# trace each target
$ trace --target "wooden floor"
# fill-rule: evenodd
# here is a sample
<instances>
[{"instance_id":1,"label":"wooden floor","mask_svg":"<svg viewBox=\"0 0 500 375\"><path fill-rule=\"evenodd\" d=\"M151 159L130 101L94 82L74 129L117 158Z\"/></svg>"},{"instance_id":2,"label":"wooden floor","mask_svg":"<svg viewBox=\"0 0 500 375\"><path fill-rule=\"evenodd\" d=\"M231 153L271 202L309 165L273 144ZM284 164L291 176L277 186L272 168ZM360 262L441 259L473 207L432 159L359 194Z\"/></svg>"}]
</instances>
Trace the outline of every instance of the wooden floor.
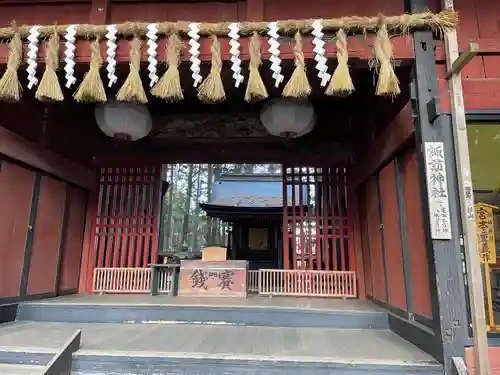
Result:
<instances>
[{"instance_id":1,"label":"wooden floor","mask_svg":"<svg viewBox=\"0 0 500 375\"><path fill-rule=\"evenodd\" d=\"M307 309L314 310L339 311L381 311L381 309L371 302L354 299L340 300L342 299L325 298L267 297L251 295L247 298L212 298L180 297L140 295L100 295L90 294L88 295L75 295L59 297L37 301L27 302L30 304L75 304L135 306L197 306L255 308Z\"/></svg>"},{"instance_id":2,"label":"wooden floor","mask_svg":"<svg viewBox=\"0 0 500 375\"><path fill-rule=\"evenodd\" d=\"M20 322L15 322L0 325L0 350L46 351L58 349L78 329L83 329L82 348L75 354L82 355L162 356L218 359L222 358L243 359L311 361L390 364L427 364L435 362L429 355L387 330L350 330L315 328L286 328L206 325L146 324L116 324Z\"/></svg>"}]
</instances>

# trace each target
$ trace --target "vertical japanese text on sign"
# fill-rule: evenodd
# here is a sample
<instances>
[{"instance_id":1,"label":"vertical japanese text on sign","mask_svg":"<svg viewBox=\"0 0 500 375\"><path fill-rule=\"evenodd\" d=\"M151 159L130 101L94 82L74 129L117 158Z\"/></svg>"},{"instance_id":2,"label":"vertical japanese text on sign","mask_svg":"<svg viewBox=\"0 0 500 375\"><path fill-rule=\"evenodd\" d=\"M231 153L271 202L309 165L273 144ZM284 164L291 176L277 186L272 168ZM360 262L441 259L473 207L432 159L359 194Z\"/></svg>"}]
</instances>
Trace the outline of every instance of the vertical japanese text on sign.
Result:
<instances>
[{"instance_id":1,"label":"vertical japanese text on sign","mask_svg":"<svg viewBox=\"0 0 500 375\"><path fill-rule=\"evenodd\" d=\"M426 181L428 193L431 234L433 239L442 239L444 240L451 239L451 231L449 205L449 201L446 174L446 167L444 153L444 146L443 142L425 142Z\"/></svg>"},{"instance_id":2,"label":"vertical japanese text on sign","mask_svg":"<svg viewBox=\"0 0 500 375\"><path fill-rule=\"evenodd\" d=\"M496 250L494 228L494 216L493 212L494 206L489 205L482 203L480 203L475 205L476 211L476 225L477 241L480 260L483 263L496 263Z\"/></svg>"}]
</instances>

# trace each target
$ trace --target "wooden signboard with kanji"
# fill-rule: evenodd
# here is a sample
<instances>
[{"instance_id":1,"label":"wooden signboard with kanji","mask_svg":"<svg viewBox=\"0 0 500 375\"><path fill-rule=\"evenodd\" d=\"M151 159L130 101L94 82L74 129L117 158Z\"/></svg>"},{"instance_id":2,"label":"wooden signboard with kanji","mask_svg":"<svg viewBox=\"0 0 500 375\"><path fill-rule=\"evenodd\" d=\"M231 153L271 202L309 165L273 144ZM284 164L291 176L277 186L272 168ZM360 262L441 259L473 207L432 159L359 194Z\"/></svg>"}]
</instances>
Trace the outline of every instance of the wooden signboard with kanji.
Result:
<instances>
[{"instance_id":1,"label":"wooden signboard with kanji","mask_svg":"<svg viewBox=\"0 0 500 375\"><path fill-rule=\"evenodd\" d=\"M234 260L218 261L188 260L182 260L181 264L179 284L179 296L214 297L241 297L246 298L247 294L247 261L238 261Z\"/></svg>"},{"instance_id":2,"label":"wooden signboard with kanji","mask_svg":"<svg viewBox=\"0 0 500 375\"><path fill-rule=\"evenodd\" d=\"M493 210L497 207L482 203L478 203L475 207L476 211L476 222L477 244L481 263L496 263L496 248L494 228L494 215Z\"/></svg>"}]
</instances>

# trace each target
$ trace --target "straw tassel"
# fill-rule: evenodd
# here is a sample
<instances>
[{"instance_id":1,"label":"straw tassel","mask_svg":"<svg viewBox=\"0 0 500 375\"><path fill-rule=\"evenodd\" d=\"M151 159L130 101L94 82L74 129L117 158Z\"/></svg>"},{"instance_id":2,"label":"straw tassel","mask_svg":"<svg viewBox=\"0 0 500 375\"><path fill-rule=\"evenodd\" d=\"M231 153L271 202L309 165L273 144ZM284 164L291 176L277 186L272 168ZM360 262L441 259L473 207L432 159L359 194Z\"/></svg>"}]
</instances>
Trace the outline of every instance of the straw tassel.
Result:
<instances>
[{"instance_id":1,"label":"straw tassel","mask_svg":"<svg viewBox=\"0 0 500 375\"><path fill-rule=\"evenodd\" d=\"M376 90L376 95L383 96L397 96L400 92L399 81L394 71L392 56L392 45L390 41L386 24L381 23L374 44L375 57L377 61L378 69L378 80Z\"/></svg>"},{"instance_id":2,"label":"straw tassel","mask_svg":"<svg viewBox=\"0 0 500 375\"><path fill-rule=\"evenodd\" d=\"M260 74L259 69L262 64L261 55L261 46L260 37L257 32L254 32L250 40L249 47L250 60L249 67L249 75L248 82L245 94L245 102L253 102L263 100L268 97L268 93Z\"/></svg>"},{"instance_id":3,"label":"straw tassel","mask_svg":"<svg viewBox=\"0 0 500 375\"><path fill-rule=\"evenodd\" d=\"M168 102L176 102L181 100L184 98L180 81L180 76L178 68L180 62L180 58L182 50L182 42L177 34L176 33L169 35L167 46L167 63L168 67L165 73L159 81L153 88L151 91L152 95L165 100Z\"/></svg>"},{"instance_id":4,"label":"straw tassel","mask_svg":"<svg viewBox=\"0 0 500 375\"><path fill-rule=\"evenodd\" d=\"M295 68L290 79L286 85L283 91L283 96L289 98L293 98L297 99L306 98L310 95L311 91L311 87L308 80L305 64L304 56L302 48L302 42L300 33L296 31L295 37L294 58Z\"/></svg>"},{"instance_id":5,"label":"straw tassel","mask_svg":"<svg viewBox=\"0 0 500 375\"><path fill-rule=\"evenodd\" d=\"M85 75L80 85L74 95L74 99L78 102L89 102L102 103L107 101L104 85L100 73L102 62L99 39L95 39L91 44L91 58L89 71Z\"/></svg>"},{"instance_id":6,"label":"straw tassel","mask_svg":"<svg viewBox=\"0 0 500 375\"><path fill-rule=\"evenodd\" d=\"M140 75L141 49L142 42L139 37L135 37L130 43L130 49L131 47L130 55L129 74L116 96L116 100L123 101L146 104L148 100L147 99L146 93L143 87Z\"/></svg>"},{"instance_id":7,"label":"straw tassel","mask_svg":"<svg viewBox=\"0 0 500 375\"><path fill-rule=\"evenodd\" d=\"M59 36L55 28L54 31L47 44L46 55L45 59L46 67L38 88L34 96L40 101L45 102L56 102L63 101L64 97L62 91L56 72L59 62Z\"/></svg>"},{"instance_id":8,"label":"straw tassel","mask_svg":"<svg viewBox=\"0 0 500 375\"><path fill-rule=\"evenodd\" d=\"M205 103L214 104L224 101L226 97L221 75L222 65L222 59L220 45L219 41L215 35L211 35L212 43L211 49L212 53L211 69L209 74L199 87L198 92L198 98Z\"/></svg>"},{"instance_id":9,"label":"straw tassel","mask_svg":"<svg viewBox=\"0 0 500 375\"><path fill-rule=\"evenodd\" d=\"M329 96L334 96L345 97L350 95L354 90L354 86L349 72L348 59L347 37L344 31L341 28L336 35L337 58L338 64L333 74L330 82L325 94Z\"/></svg>"},{"instance_id":10,"label":"straw tassel","mask_svg":"<svg viewBox=\"0 0 500 375\"><path fill-rule=\"evenodd\" d=\"M18 74L18 70L22 60L22 42L19 34L17 32L9 43L9 54L6 71L0 80L0 100L11 102L16 102L20 100L22 91L22 87L19 80Z\"/></svg>"}]
</instances>

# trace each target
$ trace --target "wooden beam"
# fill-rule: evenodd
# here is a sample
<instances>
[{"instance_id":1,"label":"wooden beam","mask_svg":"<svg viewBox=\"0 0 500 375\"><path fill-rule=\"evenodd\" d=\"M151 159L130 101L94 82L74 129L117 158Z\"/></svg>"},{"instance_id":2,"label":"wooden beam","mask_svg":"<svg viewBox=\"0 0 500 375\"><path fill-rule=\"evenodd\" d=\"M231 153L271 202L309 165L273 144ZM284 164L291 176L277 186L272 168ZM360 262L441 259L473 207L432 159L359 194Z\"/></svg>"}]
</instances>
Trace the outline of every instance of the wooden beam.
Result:
<instances>
[{"instance_id":1,"label":"wooden beam","mask_svg":"<svg viewBox=\"0 0 500 375\"><path fill-rule=\"evenodd\" d=\"M439 113L439 92L434 50L434 39L432 31L421 30L412 32L415 58L414 64L412 105L416 114L415 125L415 135L419 175L420 197L405 197L405 199L419 199L421 203L425 238L425 249L427 253L432 310L433 336L431 345L437 349L435 356L443 365L445 374L452 374L454 367L452 357L463 357L465 353L465 346L468 342L468 324L465 295L466 295L461 249L461 232L459 215L460 209L457 174L454 164L453 135L450 117ZM424 152L426 146L436 142L443 148L440 155L445 161L438 166L444 169L438 172L447 180L446 185L440 182L448 202L443 201L444 219L448 232L446 238L439 238L434 231L434 212L430 213L432 203L437 203L429 199L429 189L433 188L427 181L427 170L432 161L427 159L430 153ZM429 8L430 0L409 0L405 10L410 13L420 12ZM412 341L413 337L409 334L405 339Z\"/></svg>"},{"instance_id":2,"label":"wooden beam","mask_svg":"<svg viewBox=\"0 0 500 375\"><path fill-rule=\"evenodd\" d=\"M460 53L456 59L453 62L451 66L444 77L449 80L453 75L460 73L467 64L476 56L479 51L479 45L476 43L469 43L466 51Z\"/></svg>"},{"instance_id":3,"label":"wooden beam","mask_svg":"<svg viewBox=\"0 0 500 375\"><path fill-rule=\"evenodd\" d=\"M447 76L450 95L453 138L458 186L460 222L466 261L467 275L467 283L469 295L470 313L472 321L474 359L476 374L481 375L487 375L491 373L488 351L488 345L483 280L477 244L477 237L473 191L465 111L463 92L460 72L464 65L472 59L479 49L478 44L469 44L469 53L459 55L458 48L458 39L456 30L444 32L446 58L448 70ZM442 9L454 11L453 0L441 0ZM489 283L486 288L490 288Z\"/></svg>"},{"instance_id":4,"label":"wooden beam","mask_svg":"<svg viewBox=\"0 0 500 375\"><path fill-rule=\"evenodd\" d=\"M94 176L93 172L50 151L42 148L38 145L25 139L5 128L0 127L0 153L10 158L20 162L74 184L87 190L91 190L94 186Z\"/></svg>"},{"instance_id":5,"label":"wooden beam","mask_svg":"<svg viewBox=\"0 0 500 375\"><path fill-rule=\"evenodd\" d=\"M361 183L371 176L401 148L414 134L414 128L412 119L411 106L407 105L400 112L384 132L373 141L373 147L369 150L361 161L354 166L348 176L349 188L354 189Z\"/></svg>"},{"instance_id":6,"label":"wooden beam","mask_svg":"<svg viewBox=\"0 0 500 375\"><path fill-rule=\"evenodd\" d=\"M270 162L301 163L315 165L334 165L345 166L349 165L351 149L344 145L335 143L304 145L299 142L282 140L270 142L258 141L260 142L236 142L232 143L222 142L213 143L195 142L171 142L158 145L149 143L143 144L136 144L121 148L103 146L98 153L96 160L96 165L122 165L125 157L140 164L159 163L213 163L213 164L230 162L261 163Z\"/></svg>"},{"instance_id":7,"label":"wooden beam","mask_svg":"<svg viewBox=\"0 0 500 375\"><path fill-rule=\"evenodd\" d=\"M478 52L479 55L500 55L500 45L498 42L498 38L481 38L467 39L462 36L458 42L459 44L459 49L462 50L467 49L469 44L473 43L477 44L479 49ZM440 41L436 41L436 50L435 55L436 61L446 61L446 54L444 41Z\"/></svg>"}]
</instances>

